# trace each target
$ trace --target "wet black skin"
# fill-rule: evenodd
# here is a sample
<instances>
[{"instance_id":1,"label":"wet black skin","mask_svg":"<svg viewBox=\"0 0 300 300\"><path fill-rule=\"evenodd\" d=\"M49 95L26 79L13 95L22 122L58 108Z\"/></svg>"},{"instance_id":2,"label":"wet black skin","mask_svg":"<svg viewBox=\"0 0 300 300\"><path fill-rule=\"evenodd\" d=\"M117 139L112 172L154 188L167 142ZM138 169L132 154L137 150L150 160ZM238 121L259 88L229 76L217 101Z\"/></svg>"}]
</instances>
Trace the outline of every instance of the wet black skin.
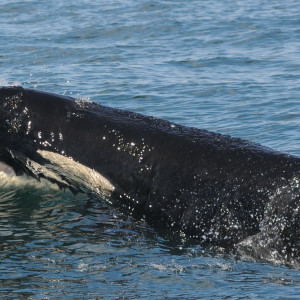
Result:
<instances>
[{"instance_id":1,"label":"wet black skin","mask_svg":"<svg viewBox=\"0 0 300 300\"><path fill-rule=\"evenodd\" d=\"M299 241L298 233L299 223L298 215L293 218L291 209L298 207L299 197L289 197L290 193L298 193L298 189L291 185L292 180L299 177L300 158L278 152L247 141L202 130L183 126L139 114L107 107L92 103L79 104L72 98L19 87L2 87L0 91L0 144L3 149L9 149L21 153L42 164L47 162L35 151L41 149L61 153L101 173L117 187L113 197L116 204L124 208L137 218L144 218L153 226L170 228L187 234L200 240L221 246L231 246L260 231L259 225L265 216L266 206L275 203L274 214L292 219L288 233L290 247L295 247ZM276 189L286 187L280 195L276 195ZM13 161L7 162L16 169Z\"/></svg>"}]
</instances>

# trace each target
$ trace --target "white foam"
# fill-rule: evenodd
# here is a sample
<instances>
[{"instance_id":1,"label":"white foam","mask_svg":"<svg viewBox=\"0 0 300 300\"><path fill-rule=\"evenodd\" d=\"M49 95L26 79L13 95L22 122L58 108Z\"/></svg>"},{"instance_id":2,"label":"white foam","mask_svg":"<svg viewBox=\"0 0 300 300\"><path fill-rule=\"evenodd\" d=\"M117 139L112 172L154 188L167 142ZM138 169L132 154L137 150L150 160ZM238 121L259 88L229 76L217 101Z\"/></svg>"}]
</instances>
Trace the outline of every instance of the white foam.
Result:
<instances>
[{"instance_id":1,"label":"white foam","mask_svg":"<svg viewBox=\"0 0 300 300\"><path fill-rule=\"evenodd\" d=\"M12 167L1 161L0 162L0 172L2 172L8 175L9 176L14 176L16 175Z\"/></svg>"},{"instance_id":2,"label":"white foam","mask_svg":"<svg viewBox=\"0 0 300 300\"><path fill-rule=\"evenodd\" d=\"M21 189L35 189L33 190L42 189L49 189L57 191L60 190L58 186L45 179L38 180L32 177L29 177L25 175L21 176L12 176L6 173L2 172L0 172L0 190L2 191L6 190L15 191Z\"/></svg>"},{"instance_id":3,"label":"white foam","mask_svg":"<svg viewBox=\"0 0 300 300\"><path fill-rule=\"evenodd\" d=\"M22 86L22 83L17 81L13 82L14 83L10 83L4 78L0 78L0 86Z\"/></svg>"}]
</instances>

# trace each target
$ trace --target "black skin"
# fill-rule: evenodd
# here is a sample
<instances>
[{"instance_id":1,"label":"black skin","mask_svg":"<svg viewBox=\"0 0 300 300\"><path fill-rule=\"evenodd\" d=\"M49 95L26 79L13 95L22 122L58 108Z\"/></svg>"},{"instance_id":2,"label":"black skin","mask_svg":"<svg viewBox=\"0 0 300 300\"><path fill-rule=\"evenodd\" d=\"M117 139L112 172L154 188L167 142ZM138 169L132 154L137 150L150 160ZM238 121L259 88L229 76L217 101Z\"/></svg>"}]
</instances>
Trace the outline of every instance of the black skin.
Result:
<instances>
[{"instance_id":1,"label":"black skin","mask_svg":"<svg viewBox=\"0 0 300 300\"><path fill-rule=\"evenodd\" d=\"M299 177L300 167L300 159L247 141L199 129L182 126L154 118L93 103L78 103L72 98L20 87L2 87L0 91L0 145L23 154L42 164L46 162L36 151L40 149L62 153L87 166L96 170L112 182L117 187L112 197L118 205L124 208L136 218L145 218L153 227L163 227L182 232L191 237L222 247L231 247L248 237L260 233L260 222L266 217L266 206L274 204L272 215L289 219L291 228L279 233L290 237L287 241L283 239L289 248L299 248L299 218L290 211L299 205L299 197L291 197L289 193L298 193L298 189L291 182ZM283 192L278 194L276 190L283 187Z\"/></svg>"}]
</instances>

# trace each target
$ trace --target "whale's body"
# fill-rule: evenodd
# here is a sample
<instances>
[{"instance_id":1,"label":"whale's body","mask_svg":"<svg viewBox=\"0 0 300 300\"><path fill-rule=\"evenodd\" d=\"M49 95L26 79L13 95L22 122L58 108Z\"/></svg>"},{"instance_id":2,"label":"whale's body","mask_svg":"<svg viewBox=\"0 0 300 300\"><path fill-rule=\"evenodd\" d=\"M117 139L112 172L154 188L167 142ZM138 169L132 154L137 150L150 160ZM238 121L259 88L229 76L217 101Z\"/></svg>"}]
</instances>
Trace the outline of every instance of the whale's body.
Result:
<instances>
[{"instance_id":1,"label":"whale's body","mask_svg":"<svg viewBox=\"0 0 300 300\"><path fill-rule=\"evenodd\" d=\"M113 201L136 217L145 219L153 226L164 227L180 231L191 237L220 246L232 246L239 243L247 245L248 241L266 237L262 249L276 251L290 257L298 256L300 245L299 226L300 222L299 207L299 195L300 159L247 141L199 129L182 126L154 118L89 102L78 101L72 98L19 87L2 87L0 91L0 160L17 172L31 172L19 162L25 157L42 166L51 163L49 152L54 157L70 157L75 161L99 173L108 184ZM266 238L267 232L270 238Z\"/></svg>"}]
</instances>

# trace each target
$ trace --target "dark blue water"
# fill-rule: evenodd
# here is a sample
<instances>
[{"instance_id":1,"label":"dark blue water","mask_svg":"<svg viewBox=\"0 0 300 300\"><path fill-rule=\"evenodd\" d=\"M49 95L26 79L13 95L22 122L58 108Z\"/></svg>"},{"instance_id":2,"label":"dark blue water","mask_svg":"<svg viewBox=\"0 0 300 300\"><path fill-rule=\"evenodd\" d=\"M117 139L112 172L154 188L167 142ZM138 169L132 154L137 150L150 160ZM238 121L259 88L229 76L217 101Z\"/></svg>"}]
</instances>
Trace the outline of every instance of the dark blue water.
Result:
<instances>
[{"instance_id":1,"label":"dark blue water","mask_svg":"<svg viewBox=\"0 0 300 300\"><path fill-rule=\"evenodd\" d=\"M233 1L133 0L115 1L70 1L0 0L0 85L16 84L92 100L107 105L126 109L192 126L248 139L285 152L300 155L300 103L300 2L295 0L277 1ZM76 196L53 185L24 178L11 179L2 174L0 179L0 293L2 298L18 298L43 299L50 298L131 299L145 298L196 299L202 298L217 299L231 298L236 299L297 299L300 292L300 274L298 270L275 264L208 250L160 235L146 225L123 215L100 199L91 198L84 194Z\"/></svg>"}]
</instances>

